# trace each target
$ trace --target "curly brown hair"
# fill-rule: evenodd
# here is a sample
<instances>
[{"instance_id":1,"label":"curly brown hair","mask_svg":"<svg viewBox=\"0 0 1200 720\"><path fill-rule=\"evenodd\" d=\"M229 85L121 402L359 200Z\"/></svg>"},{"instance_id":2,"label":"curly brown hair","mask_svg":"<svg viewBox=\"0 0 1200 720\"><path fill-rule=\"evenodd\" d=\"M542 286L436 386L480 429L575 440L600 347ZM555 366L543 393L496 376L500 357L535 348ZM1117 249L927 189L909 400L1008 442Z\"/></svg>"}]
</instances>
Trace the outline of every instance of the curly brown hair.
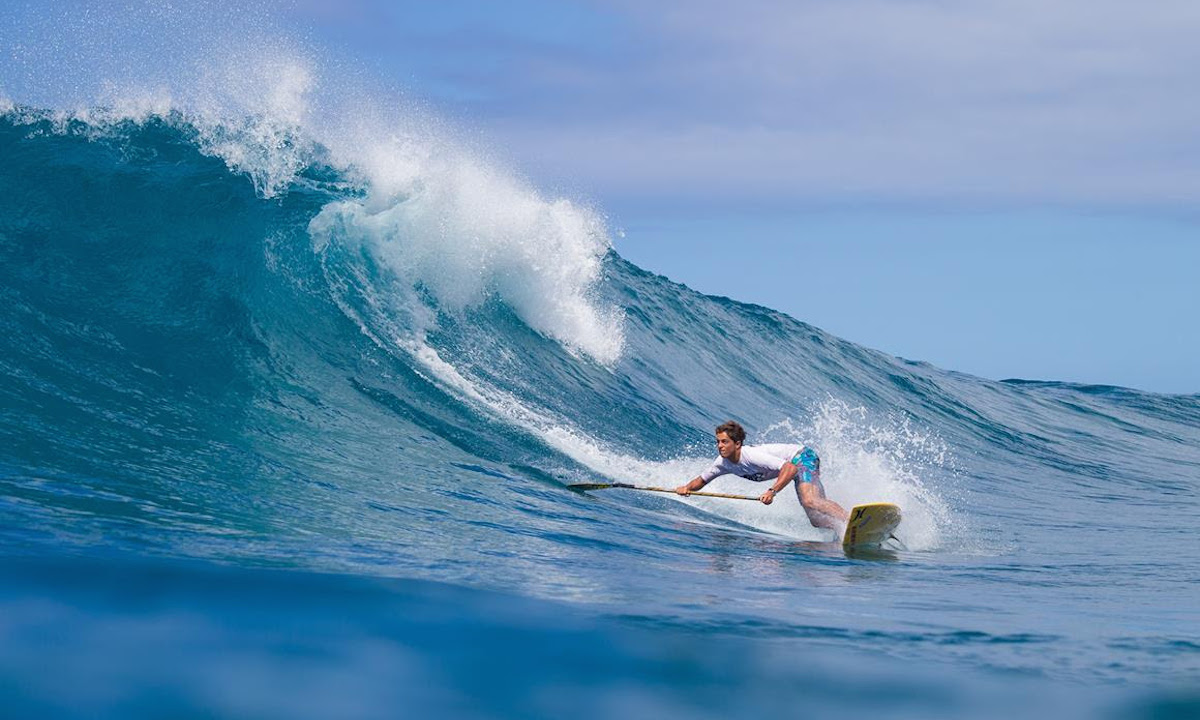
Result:
<instances>
[{"instance_id":1,"label":"curly brown hair","mask_svg":"<svg viewBox=\"0 0 1200 720\"><path fill-rule=\"evenodd\" d=\"M715 431L716 434L725 433L733 441L739 444L744 443L746 435L744 428L740 424L733 420L729 420L718 426Z\"/></svg>"}]
</instances>

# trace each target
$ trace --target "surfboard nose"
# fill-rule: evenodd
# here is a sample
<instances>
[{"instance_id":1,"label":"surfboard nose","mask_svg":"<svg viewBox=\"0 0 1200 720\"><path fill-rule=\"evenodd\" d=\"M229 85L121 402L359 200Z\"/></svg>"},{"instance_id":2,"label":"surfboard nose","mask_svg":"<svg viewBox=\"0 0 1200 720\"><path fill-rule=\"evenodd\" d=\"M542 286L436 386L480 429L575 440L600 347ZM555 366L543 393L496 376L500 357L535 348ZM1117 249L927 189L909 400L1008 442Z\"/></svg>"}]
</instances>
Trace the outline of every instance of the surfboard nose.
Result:
<instances>
[{"instance_id":1,"label":"surfboard nose","mask_svg":"<svg viewBox=\"0 0 1200 720\"><path fill-rule=\"evenodd\" d=\"M856 506L851 510L849 520L843 539L843 547L860 547L880 544L888 539L901 521L902 515L899 506L891 503L875 503Z\"/></svg>"}]
</instances>

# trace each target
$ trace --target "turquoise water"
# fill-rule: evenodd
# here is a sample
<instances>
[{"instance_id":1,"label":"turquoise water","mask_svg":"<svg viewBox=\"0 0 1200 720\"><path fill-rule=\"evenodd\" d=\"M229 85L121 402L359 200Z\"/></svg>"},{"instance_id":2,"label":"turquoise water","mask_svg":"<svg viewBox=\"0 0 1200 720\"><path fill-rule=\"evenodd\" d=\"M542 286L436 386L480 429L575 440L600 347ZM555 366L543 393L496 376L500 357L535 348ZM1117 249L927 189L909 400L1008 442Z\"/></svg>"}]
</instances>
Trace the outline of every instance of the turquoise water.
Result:
<instances>
[{"instance_id":1,"label":"turquoise water","mask_svg":"<svg viewBox=\"0 0 1200 720\"><path fill-rule=\"evenodd\" d=\"M602 216L581 205L548 198L463 151L383 143L345 164L338 148L285 132L264 145L262 127L167 112L137 117L63 115L13 106L0 123L0 700L13 717L738 717L869 712L885 718L996 717L1052 712L1063 717L1191 717L1200 712L1200 548L1191 528L1200 506L1200 398L1047 382L993 382L873 352L769 309L702 295L631 265L611 250ZM828 493L844 505L882 499L904 507L903 548L849 558L784 495L772 506L611 490L579 495L564 485L611 480L670 486L694 476L712 457L711 427L730 417L744 422L753 441L802 441L820 450ZM724 477L711 490L752 493L756 487Z\"/></svg>"}]
</instances>

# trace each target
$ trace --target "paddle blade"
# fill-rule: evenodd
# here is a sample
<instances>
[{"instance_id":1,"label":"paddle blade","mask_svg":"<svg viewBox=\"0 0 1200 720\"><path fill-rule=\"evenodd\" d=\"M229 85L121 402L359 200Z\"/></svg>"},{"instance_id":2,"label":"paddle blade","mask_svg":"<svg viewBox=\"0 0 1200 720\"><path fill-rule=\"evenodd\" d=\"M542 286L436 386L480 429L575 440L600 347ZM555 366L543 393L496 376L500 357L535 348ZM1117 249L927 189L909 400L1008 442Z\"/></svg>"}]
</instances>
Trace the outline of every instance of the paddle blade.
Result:
<instances>
[{"instance_id":1,"label":"paddle blade","mask_svg":"<svg viewBox=\"0 0 1200 720\"><path fill-rule=\"evenodd\" d=\"M566 484L567 489L580 492L613 488L630 487L630 485L621 483L596 483L590 484L586 483Z\"/></svg>"}]
</instances>

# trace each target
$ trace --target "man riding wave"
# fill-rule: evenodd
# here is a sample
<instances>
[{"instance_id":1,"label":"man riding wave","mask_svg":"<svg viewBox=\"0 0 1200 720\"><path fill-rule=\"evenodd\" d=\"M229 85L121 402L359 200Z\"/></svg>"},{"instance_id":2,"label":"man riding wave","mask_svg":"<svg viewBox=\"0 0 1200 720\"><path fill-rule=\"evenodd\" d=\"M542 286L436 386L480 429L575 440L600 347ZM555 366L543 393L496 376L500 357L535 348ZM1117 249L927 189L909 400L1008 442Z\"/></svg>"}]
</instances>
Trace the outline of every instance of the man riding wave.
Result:
<instances>
[{"instance_id":1,"label":"man riding wave","mask_svg":"<svg viewBox=\"0 0 1200 720\"><path fill-rule=\"evenodd\" d=\"M686 495L699 490L720 475L731 474L756 482L774 481L759 499L764 504L770 505L778 492L794 479L797 496L812 525L840 532L848 520L848 512L837 503L827 498L820 477L820 458L814 450L803 445L789 444L769 444L754 446L743 446L746 435L744 428L735 421L728 421L717 427L715 433L719 456L710 467L698 476L675 490L679 495Z\"/></svg>"}]
</instances>

